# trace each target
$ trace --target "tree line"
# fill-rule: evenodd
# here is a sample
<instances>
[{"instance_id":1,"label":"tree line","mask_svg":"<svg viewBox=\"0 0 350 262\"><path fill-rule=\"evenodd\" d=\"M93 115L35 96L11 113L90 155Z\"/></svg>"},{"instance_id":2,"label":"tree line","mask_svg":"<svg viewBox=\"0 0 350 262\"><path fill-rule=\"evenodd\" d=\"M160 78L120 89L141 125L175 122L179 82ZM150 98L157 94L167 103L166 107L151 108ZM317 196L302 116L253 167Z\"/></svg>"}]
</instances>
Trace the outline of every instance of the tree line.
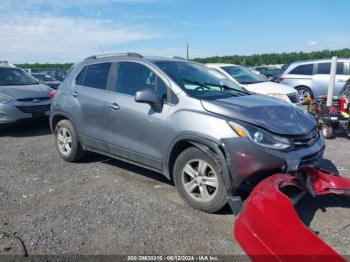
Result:
<instances>
[{"instance_id":1,"label":"tree line","mask_svg":"<svg viewBox=\"0 0 350 262\"><path fill-rule=\"evenodd\" d=\"M287 64L291 62L300 60L319 59L332 58L330 57L336 56L340 58L350 58L350 49L348 48L338 50L326 50L310 52L300 52L280 53L258 54L250 55L246 55L218 56L203 58L197 58L192 60L203 63L226 63L237 64L247 66L267 65L280 64Z\"/></svg>"},{"instance_id":2,"label":"tree line","mask_svg":"<svg viewBox=\"0 0 350 262\"><path fill-rule=\"evenodd\" d=\"M196 58L192 60L203 63L229 63L242 65L247 66L267 65L274 64L287 64L291 62L299 60L318 59L331 58L332 56L336 56L342 58L350 58L350 48L347 48L339 50L326 50L310 52L301 52L279 53L256 54L250 55L246 55L218 56L203 58ZM25 69L43 69L41 70L50 69L65 69L67 70L74 64L70 63L59 64L57 63L53 64L47 63L43 64L37 63L32 64L27 63L23 64L17 64L18 67Z\"/></svg>"},{"instance_id":3,"label":"tree line","mask_svg":"<svg viewBox=\"0 0 350 262\"><path fill-rule=\"evenodd\" d=\"M15 65L23 69L40 69L44 70L51 69L63 69L68 70L74 64L70 63L63 63L65 64L56 63L50 64L52 63L43 63L45 64L36 63L32 64L26 63L22 64L17 64Z\"/></svg>"}]
</instances>

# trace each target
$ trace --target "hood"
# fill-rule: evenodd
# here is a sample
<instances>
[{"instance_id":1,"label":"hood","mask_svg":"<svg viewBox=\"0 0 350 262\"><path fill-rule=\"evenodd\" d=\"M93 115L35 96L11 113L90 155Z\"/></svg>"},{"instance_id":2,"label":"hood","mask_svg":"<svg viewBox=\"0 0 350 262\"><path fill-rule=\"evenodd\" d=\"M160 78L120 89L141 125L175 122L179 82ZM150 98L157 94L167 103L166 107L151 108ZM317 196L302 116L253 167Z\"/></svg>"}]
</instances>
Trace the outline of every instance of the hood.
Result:
<instances>
[{"instance_id":1,"label":"hood","mask_svg":"<svg viewBox=\"0 0 350 262\"><path fill-rule=\"evenodd\" d=\"M250 84L244 85L246 89L252 92L266 95L270 93L277 93L289 95L288 94L296 93L297 91L293 88L286 85L281 84L273 82L267 81L266 82L262 82L253 84Z\"/></svg>"},{"instance_id":2,"label":"hood","mask_svg":"<svg viewBox=\"0 0 350 262\"><path fill-rule=\"evenodd\" d=\"M0 86L0 94L3 94L11 97L16 99L33 98L45 97L49 97L50 92L54 91L53 90L53 89L46 85L42 84L38 84L34 85L22 85Z\"/></svg>"},{"instance_id":3,"label":"hood","mask_svg":"<svg viewBox=\"0 0 350 262\"><path fill-rule=\"evenodd\" d=\"M277 99L259 95L245 95L247 96L232 97L208 101L210 100L201 100L202 104L205 110L217 114L233 119L239 120L265 129L277 134L286 135L302 135L307 134L314 129L317 125L316 121L309 113L294 105Z\"/></svg>"}]
</instances>

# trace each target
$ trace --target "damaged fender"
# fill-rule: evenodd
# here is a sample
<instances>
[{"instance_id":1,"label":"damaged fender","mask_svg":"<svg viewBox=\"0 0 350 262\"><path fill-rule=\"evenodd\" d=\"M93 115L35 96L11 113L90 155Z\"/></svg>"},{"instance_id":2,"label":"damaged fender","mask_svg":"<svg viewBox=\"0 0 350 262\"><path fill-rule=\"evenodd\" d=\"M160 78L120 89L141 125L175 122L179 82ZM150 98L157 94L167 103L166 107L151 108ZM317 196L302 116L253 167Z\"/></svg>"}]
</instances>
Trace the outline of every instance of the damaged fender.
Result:
<instances>
[{"instance_id":1,"label":"damaged fender","mask_svg":"<svg viewBox=\"0 0 350 262\"><path fill-rule=\"evenodd\" d=\"M345 261L347 261L332 248L324 242L301 221L293 205L306 193L317 195L333 194L350 196L350 180L342 177L333 175L324 171L312 168L308 168L305 172L306 178L297 177L287 174L278 174L268 177L257 185L251 193L242 210L236 220L234 227L234 234L236 239L249 256L255 261L265 260L278 261L293 261L297 260L306 261Z\"/></svg>"}]
</instances>

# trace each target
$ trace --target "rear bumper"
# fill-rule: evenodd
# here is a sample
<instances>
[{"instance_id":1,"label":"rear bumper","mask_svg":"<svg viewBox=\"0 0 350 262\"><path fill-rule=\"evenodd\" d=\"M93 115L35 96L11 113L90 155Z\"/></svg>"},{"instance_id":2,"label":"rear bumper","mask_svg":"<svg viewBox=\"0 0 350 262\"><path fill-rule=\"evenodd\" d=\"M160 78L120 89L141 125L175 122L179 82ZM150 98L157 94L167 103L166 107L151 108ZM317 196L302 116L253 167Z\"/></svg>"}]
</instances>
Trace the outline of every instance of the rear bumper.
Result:
<instances>
[{"instance_id":1,"label":"rear bumper","mask_svg":"<svg viewBox=\"0 0 350 262\"><path fill-rule=\"evenodd\" d=\"M338 253L319 238L303 224L293 206L293 200L284 193L287 188L292 188L296 189L301 193L310 193L314 195L322 195L329 194L346 195L350 196L350 179L340 177L312 168L307 168L306 173L309 178L310 183L306 183L303 178L300 178L286 174L276 174L262 181L252 192L241 212L236 220L234 227L234 233L235 237L245 251L255 261L264 260L268 255L271 261L294 261L298 255L297 260L308 261L321 261L325 260L340 261L346 261Z\"/></svg>"}]
</instances>

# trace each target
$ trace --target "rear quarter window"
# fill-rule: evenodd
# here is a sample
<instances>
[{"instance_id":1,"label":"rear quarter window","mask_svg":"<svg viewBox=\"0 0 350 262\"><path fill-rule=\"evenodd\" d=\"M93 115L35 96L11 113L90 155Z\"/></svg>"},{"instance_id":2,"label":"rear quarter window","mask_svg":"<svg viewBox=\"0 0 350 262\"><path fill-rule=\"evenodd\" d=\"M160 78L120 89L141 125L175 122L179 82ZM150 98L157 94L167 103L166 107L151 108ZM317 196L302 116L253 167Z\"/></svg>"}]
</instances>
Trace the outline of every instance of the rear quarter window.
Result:
<instances>
[{"instance_id":1,"label":"rear quarter window","mask_svg":"<svg viewBox=\"0 0 350 262\"><path fill-rule=\"evenodd\" d=\"M317 74L322 74L329 75L331 70L331 63L318 63ZM339 62L337 63L337 67L336 74L339 75L344 74L344 64L343 62Z\"/></svg>"},{"instance_id":2,"label":"rear quarter window","mask_svg":"<svg viewBox=\"0 0 350 262\"><path fill-rule=\"evenodd\" d=\"M289 72L289 74L302 75L311 75L313 74L313 70L314 64L304 64L306 65L302 65L298 66Z\"/></svg>"}]
</instances>

